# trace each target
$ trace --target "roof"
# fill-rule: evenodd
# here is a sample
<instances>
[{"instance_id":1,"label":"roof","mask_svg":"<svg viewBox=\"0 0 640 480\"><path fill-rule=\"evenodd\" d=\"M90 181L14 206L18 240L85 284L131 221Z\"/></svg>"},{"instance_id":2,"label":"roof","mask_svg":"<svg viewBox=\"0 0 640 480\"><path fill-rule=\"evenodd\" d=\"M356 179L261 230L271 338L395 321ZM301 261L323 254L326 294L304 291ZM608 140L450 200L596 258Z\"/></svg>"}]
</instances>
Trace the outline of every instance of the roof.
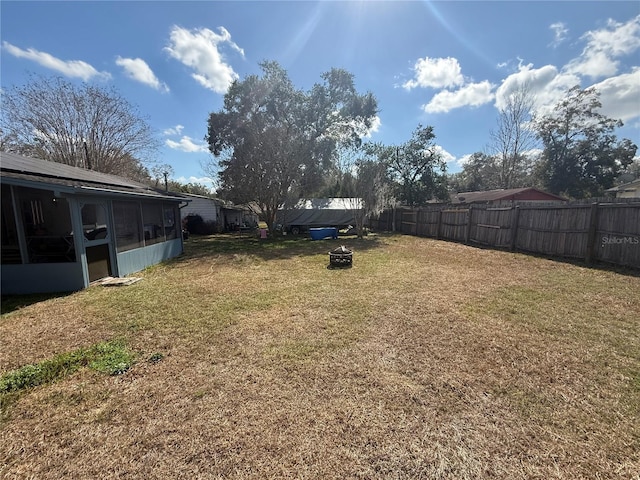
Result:
<instances>
[{"instance_id":1,"label":"roof","mask_svg":"<svg viewBox=\"0 0 640 480\"><path fill-rule=\"evenodd\" d=\"M619 185L615 187L605 190L607 192L632 192L640 189L640 178L632 181L624 184Z\"/></svg>"},{"instance_id":2,"label":"roof","mask_svg":"<svg viewBox=\"0 0 640 480\"><path fill-rule=\"evenodd\" d=\"M73 192L124 194L157 197L166 199L183 200L181 196L150 187L144 184L122 177L79 168L55 162L4 152L0 152L0 175L3 179L7 178L50 185Z\"/></svg>"},{"instance_id":3,"label":"roof","mask_svg":"<svg viewBox=\"0 0 640 480\"><path fill-rule=\"evenodd\" d=\"M501 189L485 191L462 192L452 196L452 203L479 203L501 201L516 201L520 200L522 201L533 200L532 196L536 196L535 200L560 201L566 201L565 199L556 195L531 187L522 187L524 188L506 189Z\"/></svg>"},{"instance_id":4,"label":"roof","mask_svg":"<svg viewBox=\"0 0 640 480\"><path fill-rule=\"evenodd\" d=\"M352 210L361 208L361 199L357 198L316 198L312 199L302 199L290 208L295 209L303 209L340 210Z\"/></svg>"},{"instance_id":5,"label":"roof","mask_svg":"<svg viewBox=\"0 0 640 480\"><path fill-rule=\"evenodd\" d=\"M218 198L184 192L171 192L172 194L192 199L197 199L210 201L218 205L222 206L226 203L224 201Z\"/></svg>"}]
</instances>

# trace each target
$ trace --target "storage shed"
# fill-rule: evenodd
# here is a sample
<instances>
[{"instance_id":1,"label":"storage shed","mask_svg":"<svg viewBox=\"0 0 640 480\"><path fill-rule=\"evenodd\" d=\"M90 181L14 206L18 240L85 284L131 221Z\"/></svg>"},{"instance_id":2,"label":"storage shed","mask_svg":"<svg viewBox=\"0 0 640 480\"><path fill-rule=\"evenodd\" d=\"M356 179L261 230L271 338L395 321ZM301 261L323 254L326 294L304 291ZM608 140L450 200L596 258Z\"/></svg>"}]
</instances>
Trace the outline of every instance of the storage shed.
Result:
<instances>
[{"instance_id":1,"label":"storage shed","mask_svg":"<svg viewBox=\"0 0 640 480\"><path fill-rule=\"evenodd\" d=\"M17 294L74 291L88 287L92 282L108 277L122 277L181 254L183 250L179 208L187 203L183 197L151 188L143 184L120 177L0 151L1 217L1 288L2 294Z\"/></svg>"}]
</instances>

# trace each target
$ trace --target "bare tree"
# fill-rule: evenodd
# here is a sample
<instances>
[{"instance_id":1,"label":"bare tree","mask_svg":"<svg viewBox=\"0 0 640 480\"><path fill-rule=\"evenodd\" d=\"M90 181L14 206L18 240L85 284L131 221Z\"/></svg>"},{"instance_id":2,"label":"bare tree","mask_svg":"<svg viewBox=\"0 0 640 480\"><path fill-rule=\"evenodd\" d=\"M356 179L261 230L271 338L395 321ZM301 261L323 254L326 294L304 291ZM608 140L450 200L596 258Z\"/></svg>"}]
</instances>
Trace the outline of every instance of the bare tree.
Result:
<instances>
[{"instance_id":1,"label":"bare tree","mask_svg":"<svg viewBox=\"0 0 640 480\"><path fill-rule=\"evenodd\" d=\"M355 214L357 235L362 238L364 231L364 226L366 219L377 216L387 207L391 204L395 203L392 192L391 183L387 176L387 166L383 163L376 160L368 159L361 159L357 164L355 180L355 189L361 201L360 208Z\"/></svg>"},{"instance_id":2,"label":"bare tree","mask_svg":"<svg viewBox=\"0 0 640 480\"><path fill-rule=\"evenodd\" d=\"M394 203L392 183L388 176L388 165L378 158L379 149L375 145L365 144L357 149L343 149L337 167L337 195L343 198L346 205L353 215L357 234L361 239L364 235L365 225L368 218L379 215L385 208Z\"/></svg>"},{"instance_id":3,"label":"bare tree","mask_svg":"<svg viewBox=\"0 0 640 480\"><path fill-rule=\"evenodd\" d=\"M154 183L155 188L159 188L161 185L165 188L168 188L169 182L169 178L174 175L174 171L171 165L166 163L162 164L158 164L154 165L151 169L151 176Z\"/></svg>"},{"instance_id":4,"label":"bare tree","mask_svg":"<svg viewBox=\"0 0 640 480\"><path fill-rule=\"evenodd\" d=\"M529 87L525 84L514 91L506 98L505 104L499 111L496 130L490 132L490 155L495 158L498 167L500 188L511 188L524 185L519 185L526 175L530 167L527 152L536 145L536 134L535 129L531 128L532 113L534 98Z\"/></svg>"},{"instance_id":5,"label":"bare tree","mask_svg":"<svg viewBox=\"0 0 640 480\"><path fill-rule=\"evenodd\" d=\"M58 77L53 78L35 77L24 86L15 86L5 91L1 107L3 140L2 147L15 152L43 159L117 175L126 175L140 170L140 163L150 159L158 144L149 125L136 111L134 107L114 90L87 84L75 85Z\"/></svg>"}]
</instances>

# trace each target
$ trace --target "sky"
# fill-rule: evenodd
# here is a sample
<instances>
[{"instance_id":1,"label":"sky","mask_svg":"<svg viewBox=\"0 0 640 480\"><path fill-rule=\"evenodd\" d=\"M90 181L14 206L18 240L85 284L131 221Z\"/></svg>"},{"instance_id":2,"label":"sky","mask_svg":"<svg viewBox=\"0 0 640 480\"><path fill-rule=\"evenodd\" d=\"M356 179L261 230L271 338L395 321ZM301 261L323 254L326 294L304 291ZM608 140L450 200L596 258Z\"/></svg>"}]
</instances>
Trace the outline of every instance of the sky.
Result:
<instances>
[{"instance_id":1,"label":"sky","mask_svg":"<svg viewBox=\"0 0 640 480\"><path fill-rule=\"evenodd\" d=\"M353 74L358 93L372 92L378 100L379 116L367 140L397 146L407 141L418 126L434 126L435 141L451 173L459 171L473 152L485 151L505 98L519 86L527 83L540 113L547 111L575 84L583 88L594 86L601 92L602 113L625 123L616 133L640 146L640 1L361 1L102 1L1 1L0 6L0 81L2 90L27 83L30 75L60 76L75 83L86 82L116 89L146 119L162 144L154 160L172 166L174 180L215 186L215 171L204 167L217 163L205 144L208 114L221 111L225 92L232 81L261 73L260 62L276 61L286 70L297 89L310 90L330 68L343 68Z\"/></svg>"}]
</instances>

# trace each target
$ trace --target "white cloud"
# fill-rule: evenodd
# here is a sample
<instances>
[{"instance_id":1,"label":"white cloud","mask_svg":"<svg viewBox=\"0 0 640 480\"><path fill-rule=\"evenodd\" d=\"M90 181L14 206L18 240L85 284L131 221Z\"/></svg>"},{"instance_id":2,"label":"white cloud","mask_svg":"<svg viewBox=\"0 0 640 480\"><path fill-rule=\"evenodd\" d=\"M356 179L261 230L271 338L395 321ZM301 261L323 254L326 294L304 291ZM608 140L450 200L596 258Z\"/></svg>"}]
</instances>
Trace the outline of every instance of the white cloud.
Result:
<instances>
[{"instance_id":1,"label":"white cloud","mask_svg":"<svg viewBox=\"0 0 640 480\"><path fill-rule=\"evenodd\" d=\"M524 156L530 159L534 159L534 160L538 158L542 155L543 151L543 149L539 148L533 148L523 152Z\"/></svg>"},{"instance_id":2,"label":"white cloud","mask_svg":"<svg viewBox=\"0 0 640 480\"><path fill-rule=\"evenodd\" d=\"M2 48L8 53L16 57L33 61L46 68L54 70L68 77L75 78L79 78L85 81L95 77L107 79L111 77L108 72L99 72L92 66L84 61L76 60L65 61L57 58L48 53L39 51L32 48L24 50L5 41Z\"/></svg>"},{"instance_id":3,"label":"white cloud","mask_svg":"<svg viewBox=\"0 0 640 480\"><path fill-rule=\"evenodd\" d=\"M232 41L230 33L223 27L219 27L219 34L205 28L192 30L174 26L170 34L170 43L165 49L172 57L178 60L193 70L192 77L204 87L217 93L224 94L232 82L239 77L225 59L221 51L222 46L228 46L244 57L244 51Z\"/></svg>"},{"instance_id":4,"label":"white cloud","mask_svg":"<svg viewBox=\"0 0 640 480\"><path fill-rule=\"evenodd\" d=\"M556 67L552 65L546 65L537 69L532 68L532 64L524 65L520 63L518 72L512 74L503 80L501 84L496 91L496 99L495 106L499 109L503 109L509 96L520 88L525 87L528 89L534 100L534 111L547 107L552 107L559 99L563 97L567 90L576 85L580 84L580 79L575 75L558 71Z\"/></svg>"},{"instance_id":5,"label":"white cloud","mask_svg":"<svg viewBox=\"0 0 640 480\"><path fill-rule=\"evenodd\" d=\"M519 71L505 78L496 91L496 99L495 106L499 109L504 108L507 97L521 86L526 85L534 100L534 111L537 115L542 116L549 114L560 100L565 97L567 90L577 85L581 85L580 77L567 71L560 71L554 66L548 65L535 69L530 65L521 65ZM636 118L640 116L640 67L634 67L632 72L609 78L593 85L601 94L600 100L602 104L601 112L609 117L626 121Z\"/></svg>"},{"instance_id":6,"label":"white cloud","mask_svg":"<svg viewBox=\"0 0 640 480\"><path fill-rule=\"evenodd\" d=\"M175 179L178 182L182 184L192 183L197 184L204 185L210 188L212 192L216 184L215 180L207 176L203 177L199 177L191 176L189 177L181 176Z\"/></svg>"},{"instance_id":7,"label":"white cloud","mask_svg":"<svg viewBox=\"0 0 640 480\"><path fill-rule=\"evenodd\" d=\"M557 22L550 25L549 28L553 31L554 35L554 39L550 45L555 48L559 46L566 38L568 33L568 30L563 22Z\"/></svg>"},{"instance_id":8,"label":"white cloud","mask_svg":"<svg viewBox=\"0 0 640 480\"><path fill-rule=\"evenodd\" d=\"M619 63L619 58L634 53L640 46L640 14L626 23L619 23L610 19L605 28L588 32L581 37L587 40L587 44L580 56L569 63L566 68L568 72L593 78L615 75L618 71Z\"/></svg>"},{"instance_id":9,"label":"white cloud","mask_svg":"<svg viewBox=\"0 0 640 480\"><path fill-rule=\"evenodd\" d=\"M445 58L435 58L425 57L417 60L413 68L415 73L414 79L408 81L403 84L403 87L408 90L418 87L446 88L464 84L464 78L461 72L461 68L457 59L449 57Z\"/></svg>"},{"instance_id":10,"label":"white cloud","mask_svg":"<svg viewBox=\"0 0 640 480\"><path fill-rule=\"evenodd\" d=\"M618 66L618 62L609 57L607 53L602 51L591 51L586 54L573 60L566 66L566 70L581 76L588 76L594 78L613 75L617 72Z\"/></svg>"},{"instance_id":11,"label":"white cloud","mask_svg":"<svg viewBox=\"0 0 640 480\"><path fill-rule=\"evenodd\" d=\"M184 126L179 124L174 127L171 127L163 131L163 134L169 136L177 135L181 135L182 132L184 128Z\"/></svg>"},{"instance_id":12,"label":"white cloud","mask_svg":"<svg viewBox=\"0 0 640 480\"><path fill-rule=\"evenodd\" d=\"M372 137L373 134L378 132L380 128L382 121L381 123L381 119L377 114L373 121L371 126L368 130L364 136L368 138Z\"/></svg>"},{"instance_id":13,"label":"white cloud","mask_svg":"<svg viewBox=\"0 0 640 480\"><path fill-rule=\"evenodd\" d=\"M168 86L164 83L159 81L159 80L145 61L139 58L131 59L133 58L123 58L118 56L115 63L123 68L128 76L134 80L149 86L159 91L168 92L169 90Z\"/></svg>"},{"instance_id":14,"label":"white cloud","mask_svg":"<svg viewBox=\"0 0 640 480\"><path fill-rule=\"evenodd\" d=\"M456 160L456 165L462 168L463 167L467 164L468 164L472 156L472 154L466 154Z\"/></svg>"},{"instance_id":15,"label":"white cloud","mask_svg":"<svg viewBox=\"0 0 640 480\"><path fill-rule=\"evenodd\" d=\"M580 79L575 75L561 71L548 83L544 89L541 88L535 92L536 100L536 106L538 109L555 105L559 99L563 98L568 90L573 87L580 84Z\"/></svg>"},{"instance_id":16,"label":"white cloud","mask_svg":"<svg viewBox=\"0 0 640 480\"><path fill-rule=\"evenodd\" d=\"M456 157L447 151L441 146L436 144L435 149L436 153L439 154L443 161L448 164L456 161Z\"/></svg>"},{"instance_id":17,"label":"white cloud","mask_svg":"<svg viewBox=\"0 0 640 480\"><path fill-rule=\"evenodd\" d=\"M455 91L442 91L435 95L428 104L423 106L424 111L428 113L446 113L453 109L465 106L472 106L476 107L492 101L495 95L492 93L493 85L488 81L484 81L479 83L474 83L468 84Z\"/></svg>"},{"instance_id":18,"label":"white cloud","mask_svg":"<svg viewBox=\"0 0 640 480\"><path fill-rule=\"evenodd\" d=\"M197 143L193 141L193 139L188 136L183 136L178 142L168 139L164 142L167 146L173 149L178 150L189 153L198 152L208 152L208 145L205 143Z\"/></svg>"},{"instance_id":19,"label":"white cloud","mask_svg":"<svg viewBox=\"0 0 640 480\"><path fill-rule=\"evenodd\" d=\"M601 94L600 100L602 104L601 113L611 118L620 119L625 122L640 117L640 67L635 67L632 72L607 79L597 84L593 85Z\"/></svg>"}]
</instances>

